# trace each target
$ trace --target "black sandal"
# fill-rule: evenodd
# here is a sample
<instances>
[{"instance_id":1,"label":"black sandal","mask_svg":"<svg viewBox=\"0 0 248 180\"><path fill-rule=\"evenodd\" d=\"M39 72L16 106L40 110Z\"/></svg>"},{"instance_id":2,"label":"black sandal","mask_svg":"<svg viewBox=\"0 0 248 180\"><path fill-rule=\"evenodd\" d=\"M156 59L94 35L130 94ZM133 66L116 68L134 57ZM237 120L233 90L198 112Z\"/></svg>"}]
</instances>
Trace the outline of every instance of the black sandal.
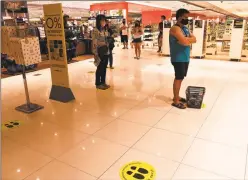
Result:
<instances>
[{"instance_id":1,"label":"black sandal","mask_svg":"<svg viewBox=\"0 0 248 180\"><path fill-rule=\"evenodd\" d=\"M187 103L187 100L185 98L181 98L178 100L182 103ZM173 100L174 102L174 99Z\"/></svg>"},{"instance_id":2,"label":"black sandal","mask_svg":"<svg viewBox=\"0 0 248 180\"><path fill-rule=\"evenodd\" d=\"M187 103L187 100L184 98L180 98L180 100L179 101L183 103Z\"/></svg>"},{"instance_id":3,"label":"black sandal","mask_svg":"<svg viewBox=\"0 0 248 180\"><path fill-rule=\"evenodd\" d=\"M186 106L184 104L180 103L177 104L173 103L172 102L172 106L173 106L179 109L186 109Z\"/></svg>"}]
</instances>

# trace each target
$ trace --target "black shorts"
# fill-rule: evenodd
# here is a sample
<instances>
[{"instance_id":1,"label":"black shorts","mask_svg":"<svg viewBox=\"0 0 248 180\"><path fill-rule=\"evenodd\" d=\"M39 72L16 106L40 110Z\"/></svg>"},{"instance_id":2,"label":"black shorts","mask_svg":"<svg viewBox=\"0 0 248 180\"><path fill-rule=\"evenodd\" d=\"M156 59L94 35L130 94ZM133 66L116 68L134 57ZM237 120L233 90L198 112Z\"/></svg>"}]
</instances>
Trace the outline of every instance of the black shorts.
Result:
<instances>
[{"instance_id":1,"label":"black shorts","mask_svg":"<svg viewBox=\"0 0 248 180\"><path fill-rule=\"evenodd\" d=\"M173 67L174 65L175 75L175 79L178 80L183 80L187 75L188 70L189 62L172 62Z\"/></svg>"},{"instance_id":2,"label":"black shorts","mask_svg":"<svg viewBox=\"0 0 248 180\"><path fill-rule=\"evenodd\" d=\"M126 42L127 44L128 40L128 36L126 35L121 35L121 41L122 43Z\"/></svg>"},{"instance_id":3,"label":"black shorts","mask_svg":"<svg viewBox=\"0 0 248 180\"><path fill-rule=\"evenodd\" d=\"M142 39L140 38L134 38L133 41L133 43L141 43L142 41Z\"/></svg>"}]
</instances>

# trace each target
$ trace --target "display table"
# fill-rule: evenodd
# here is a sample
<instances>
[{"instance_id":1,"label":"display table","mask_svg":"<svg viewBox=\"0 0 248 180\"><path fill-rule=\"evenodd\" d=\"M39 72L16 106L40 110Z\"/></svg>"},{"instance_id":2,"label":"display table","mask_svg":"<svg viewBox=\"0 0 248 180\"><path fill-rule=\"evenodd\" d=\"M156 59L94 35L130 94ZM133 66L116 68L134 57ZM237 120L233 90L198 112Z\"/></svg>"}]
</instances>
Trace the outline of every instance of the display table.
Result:
<instances>
[{"instance_id":1,"label":"display table","mask_svg":"<svg viewBox=\"0 0 248 180\"><path fill-rule=\"evenodd\" d=\"M79 39L77 40L76 51L76 56L85 55L91 55L92 53L92 40L90 39Z\"/></svg>"},{"instance_id":2,"label":"display table","mask_svg":"<svg viewBox=\"0 0 248 180\"><path fill-rule=\"evenodd\" d=\"M87 55L85 54L90 55L92 54L92 40L90 39L83 39L82 41L84 42L85 46L85 53L83 54Z\"/></svg>"},{"instance_id":3,"label":"display table","mask_svg":"<svg viewBox=\"0 0 248 180\"><path fill-rule=\"evenodd\" d=\"M77 41L76 52L76 56L79 56L85 54L85 44L82 39L81 39Z\"/></svg>"}]
</instances>

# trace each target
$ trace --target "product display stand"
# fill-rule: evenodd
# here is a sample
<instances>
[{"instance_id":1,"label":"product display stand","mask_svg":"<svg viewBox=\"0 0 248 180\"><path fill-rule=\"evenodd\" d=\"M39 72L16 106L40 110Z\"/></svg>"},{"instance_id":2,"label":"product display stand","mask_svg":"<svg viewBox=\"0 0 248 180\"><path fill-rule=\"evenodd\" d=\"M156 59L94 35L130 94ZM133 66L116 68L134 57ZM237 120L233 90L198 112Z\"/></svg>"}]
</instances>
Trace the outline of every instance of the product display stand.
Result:
<instances>
[{"instance_id":1,"label":"product display stand","mask_svg":"<svg viewBox=\"0 0 248 180\"><path fill-rule=\"evenodd\" d=\"M144 31L143 42L144 46L148 47L152 47L154 46L155 38L156 38L154 32L155 34L154 29L155 28L151 25L147 25L146 27L145 25Z\"/></svg>"},{"instance_id":2,"label":"product display stand","mask_svg":"<svg viewBox=\"0 0 248 180\"><path fill-rule=\"evenodd\" d=\"M22 66L22 73L24 85L26 100L26 104L21 105L15 108L18 112L19 111L29 114L44 108L44 107L37 104L31 103L30 100L26 76L25 67L27 65L35 64L41 62L40 50L38 40L38 38L34 37L24 38L26 39L14 37L19 34L21 33L17 32L18 28L16 20L15 21L15 27L12 32L13 36L8 41L8 46L9 50L8 54L11 54L15 60L16 64L18 64ZM14 10L12 8L13 17L17 18L15 16ZM24 30L24 36L26 36L27 35ZM10 41L12 42L13 41L15 43L9 43Z\"/></svg>"},{"instance_id":3,"label":"product display stand","mask_svg":"<svg viewBox=\"0 0 248 180\"><path fill-rule=\"evenodd\" d=\"M75 99L74 95L70 87L67 60L67 56L65 36L62 6L61 2L56 4L51 4L43 5L43 8L45 20L45 30L47 38L48 44L48 49L49 59L51 64L51 68L52 86L49 99L65 103L69 102Z\"/></svg>"},{"instance_id":4,"label":"product display stand","mask_svg":"<svg viewBox=\"0 0 248 180\"><path fill-rule=\"evenodd\" d=\"M243 42L244 34L245 20L241 19L236 19L233 24L232 31L230 47L230 50L229 57L231 61L240 61L241 59L242 54Z\"/></svg>"},{"instance_id":5,"label":"product display stand","mask_svg":"<svg viewBox=\"0 0 248 180\"><path fill-rule=\"evenodd\" d=\"M22 73L26 98L26 104L16 107L16 110L26 113L31 113L39 110L44 108L44 107L37 104L31 103L30 100L26 76L26 66L30 65L31 64L36 64L40 62L41 62L41 58L39 45L39 41L37 37L28 37L24 38L17 38L13 39L14 43L11 44L12 50L13 48L12 52L15 58L15 62L20 65L22 66Z\"/></svg>"},{"instance_id":6,"label":"product display stand","mask_svg":"<svg viewBox=\"0 0 248 180\"><path fill-rule=\"evenodd\" d=\"M248 22L246 21L245 25L244 34L243 45L242 56L247 57L248 57Z\"/></svg>"},{"instance_id":7,"label":"product display stand","mask_svg":"<svg viewBox=\"0 0 248 180\"><path fill-rule=\"evenodd\" d=\"M22 73L24 85L25 92L26 98L26 104L24 104L15 108L18 112L19 111L30 114L31 113L39 110L44 108L44 107L37 104L34 104L30 102L29 94L28 89L25 70L25 65L22 65L22 69L23 69Z\"/></svg>"},{"instance_id":8,"label":"product display stand","mask_svg":"<svg viewBox=\"0 0 248 180\"><path fill-rule=\"evenodd\" d=\"M204 41L204 35L205 25L205 21L203 20L194 20L193 23L193 33L195 36L197 40L197 42L196 43L192 45L192 56L195 57L203 58L204 56L204 51L203 53L204 47L203 49Z\"/></svg>"},{"instance_id":9,"label":"product display stand","mask_svg":"<svg viewBox=\"0 0 248 180\"><path fill-rule=\"evenodd\" d=\"M162 45L162 54L168 56L170 55L170 51L169 40L169 35L170 29L173 25L173 21L164 21L163 26L163 38L162 42L163 40Z\"/></svg>"},{"instance_id":10,"label":"product display stand","mask_svg":"<svg viewBox=\"0 0 248 180\"><path fill-rule=\"evenodd\" d=\"M217 23L213 21L208 20L207 23L207 25L205 25L206 29L205 44L206 42L205 47L206 47L205 50L205 54L208 55L216 55L217 53L217 47L216 40L218 28Z\"/></svg>"}]
</instances>

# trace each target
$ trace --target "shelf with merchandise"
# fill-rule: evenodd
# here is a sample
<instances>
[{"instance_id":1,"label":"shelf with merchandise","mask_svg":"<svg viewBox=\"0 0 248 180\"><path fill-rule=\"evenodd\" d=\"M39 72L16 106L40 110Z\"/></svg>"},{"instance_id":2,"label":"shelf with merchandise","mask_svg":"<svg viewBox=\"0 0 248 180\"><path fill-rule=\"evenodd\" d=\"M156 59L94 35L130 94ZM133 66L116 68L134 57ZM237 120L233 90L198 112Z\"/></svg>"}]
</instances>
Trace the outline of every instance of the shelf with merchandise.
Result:
<instances>
[{"instance_id":1,"label":"shelf with merchandise","mask_svg":"<svg viewBox=\"0 0 248 180\"><path fill-rule=\"evenodd\" d=\"M154 47L152 46L156 45L156 41L159 33L158 30L158 26L157 24L154 24L150 25L146 25L144 28L144 33L143 37L144 45L146 46L150 46Z\"/></svg>"},{"instance_id":2,"label":"shelf with merchandise","mask_svg":"<svg viewBox=\"0 0 248 180\"><path fill-rule=\"evenodd\" d=\"M242 56L248 57L248 22L246 22L244 32L243 44L242 51Z\"/></svg>"},{"instance_id":3,"label":"shelf with merchandise","mask_svg":"<svg viewBox=\"0 0 248 180\"><path fill-rule=\"evenodd\" d=\"M219 27L219 23L218 25L215 21L209 20L208 19L207 24L205 27L204 40L205 38L204 43L205 51L204 51L206 55L216 55L217 53L217 42L216 44L217 36L217 32Z\"/></svg>"}]
</instances>

